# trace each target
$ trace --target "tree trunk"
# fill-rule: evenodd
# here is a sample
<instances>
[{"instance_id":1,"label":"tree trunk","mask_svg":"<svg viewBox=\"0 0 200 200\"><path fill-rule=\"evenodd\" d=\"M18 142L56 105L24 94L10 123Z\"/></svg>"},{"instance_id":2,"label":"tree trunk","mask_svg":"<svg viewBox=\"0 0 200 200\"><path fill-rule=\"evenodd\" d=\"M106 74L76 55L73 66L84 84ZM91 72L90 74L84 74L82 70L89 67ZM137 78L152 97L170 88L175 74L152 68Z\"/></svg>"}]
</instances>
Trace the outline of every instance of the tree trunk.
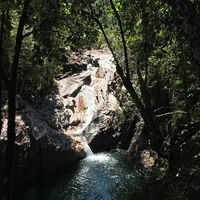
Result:
<instances>
[{"instance_id":1,"label":"tree trunk","mask_svg":"<svg viewBox=\"0 0 200 200\"><path fill-rule=\"evenodd\" d=\"M5 196L8 200L12 200L14 198L14 194L13 175L14 169L15 149L15 137L16 139L15 130L15 126L16 106L16 92L17 78L17 74L19 59L20 56L23 37L23 31L26 19L27 14L27 10L29 6L30 2L30 0L25 0L23 6L23 8L21 16L19 22L16 38L16 42L15 47L11 71L11 77L9 82L8 93L8 120L7 141L6 155L5 172Z\"/></svg>"},{"instance_id":2,"label":"tree trunk","mask_svg":"<svg viewBox=\"0 0 200 200\"><path fill-rule=\"evenodd\" d=\"M128 55L127 51L126 42L123 29L121 20L112 0L109 0L114 13L116 18L117 19L120 31L123 45L124 56L125 62L125 74L122 67L119 63L119 60L118 60L112 47L101 23L98 18L96 18L94 13L95 13L91 7L91 10L93 19L98 25L103 34L107 44L113 56L116 63L116 66L117 72L121 78L125 87L135 103L137 108L139 111L144 121L147 128L151 133L151 140L152 148L156 150L159 154L160 150L161 141L159 140L157 139L161 136L160 131L155 122L154 118L154 114L152 110L151 102L144 80L143 80L139 70L138 71L138 75L141 92L144 103L141 101L138 95L132 85L129 70L129 66Z\"/></svg>"},{"instance_id":3,"label":"tree trunk","mask_svg":"<svg viewBox=\"0 0 200 200\"><path fill-rule=\"evenodd\" d=\"M3 46L3 41L4 27L5 13L4 11L2 12L1 21L0 37L0 136L1 134L2 126L3 122L1 121L3 120L2 113L2 98L3 82L2 67L2 62Z\"/></svg>"}]
</instances>

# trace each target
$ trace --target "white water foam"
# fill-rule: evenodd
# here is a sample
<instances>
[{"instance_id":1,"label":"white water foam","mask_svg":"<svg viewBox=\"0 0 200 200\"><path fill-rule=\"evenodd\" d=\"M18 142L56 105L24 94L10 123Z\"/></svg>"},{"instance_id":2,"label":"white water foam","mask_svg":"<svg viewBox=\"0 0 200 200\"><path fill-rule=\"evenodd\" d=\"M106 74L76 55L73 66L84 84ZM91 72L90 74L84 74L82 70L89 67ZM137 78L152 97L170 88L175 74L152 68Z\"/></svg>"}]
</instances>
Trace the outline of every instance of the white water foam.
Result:
<instances>
[{"instance_id":1,"label":"white water foam","mask_svg":"<svg viewBox=\"0 0 200 200\"><path fill-rule=\"evenodd\" d=\"M86 160L89 161L93 162L93 161L105 163L104 162L106 163L107 162L112 162L112 163L116 161L114 160L116 159L112 158L106 154L104 153L96 153L98 154L93 154L88 156L87 158L86 156Z\"/></svg>"}]
</instances>

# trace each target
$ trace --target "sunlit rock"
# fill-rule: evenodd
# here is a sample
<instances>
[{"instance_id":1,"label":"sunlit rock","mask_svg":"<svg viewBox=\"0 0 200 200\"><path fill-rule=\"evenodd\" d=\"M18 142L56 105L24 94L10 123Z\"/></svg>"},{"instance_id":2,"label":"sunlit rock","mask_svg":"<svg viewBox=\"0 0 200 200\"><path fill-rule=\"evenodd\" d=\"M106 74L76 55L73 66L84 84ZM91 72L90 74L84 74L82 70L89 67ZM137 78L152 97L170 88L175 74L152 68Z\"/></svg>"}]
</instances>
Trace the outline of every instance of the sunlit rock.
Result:
<instances>
[{"instance_id":1,"label":"sunlit rock","mask_svg":"<svg viewBox=\"0 0 200 200\"><path fill-rule=\"evenodd\" d=\"M70 64L71 68L76 67L71 72L66 65L65 70L52 87L47 96L40 99L33 99L32 103L26 103L18 100L16 124L16 133L17 137L16 142L16 170L15 172L17 185L28 183L39 177L70 164L86 156L86 147L96 136L102 133L102 131L109 130L113 117L114 112L119 109L118 101L110 91L109 86L114 79L115 70L116 71L112 56L108 51L103 52L95 50L87 51L82 54L82 58L77 61L74 57L74 64ZM0 143L0 154L3 155L5 152L5 146L7 125L6 114L4 120ZM91 61L89 65L85 64L81 65L80 60L84 61L88 59L89 54ZM0 162L2 162L3 156L1 155Z\"/></svg>"}]
</instances>

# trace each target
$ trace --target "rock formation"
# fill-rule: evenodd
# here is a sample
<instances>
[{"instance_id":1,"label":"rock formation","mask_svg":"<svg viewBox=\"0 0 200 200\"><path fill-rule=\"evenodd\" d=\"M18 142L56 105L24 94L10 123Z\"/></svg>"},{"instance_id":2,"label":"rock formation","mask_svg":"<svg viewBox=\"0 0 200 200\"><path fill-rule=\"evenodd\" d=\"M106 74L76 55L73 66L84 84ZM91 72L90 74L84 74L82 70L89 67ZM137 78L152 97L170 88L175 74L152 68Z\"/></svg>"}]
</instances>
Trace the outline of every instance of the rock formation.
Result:
<instances>
[{"instance_id":1,"label":"rock formation","mask_svg":"<svg viewBox=\"0 0 200 200\"><path fill-rule=\"evenodd\" d=\"M30 103L24 102L18 97L17 104L16 131L17 139L16 138L15 167L16 185L29 183L37 178L68 165L84 157L85 156L84 147L84 143L90 143L96 135L101 134L102 130L109 130L112 120L113 114L119 107L118 102L109 89L109 85L113 82L115 71L115 66L112 61L112 57L110 53L106 51L101 51L94 50L90 51L85 51L81 56L74 54L69 60L69 64L66 64L62 73L58 77L47 96L34 100ZM6 106L4 108L4 121L0 141L0 162L3 162L5 151L5 146L7 125Z\"/></svg>"},{"instance_id":2,"label":"rock formation","mask_svg":"<svg viewBox=\"0 0 200 200\"><path fill-rule=\"evenodd\" d=\"M85 59L92 58L94 62L87 64L87 70L75 75L65 79L63 79L58 82L58 86L60 93L63 98L63 103L66 108L68 108L68 112L70 113L69 126L65 131L67 135L70 135L74 137L78 137L85 138L87 142L91 142L94 137L101 132L103 128L109 129L109 124L111 123L113 115L112 115L119 107L117 99L114 96L109 90L110 85L114 79L114 75L116 70L114 65L112 61L112 55L108 52L103 52L95 50L84 52L83 56ZM97 64L93 65L98 61L98 66Z\"/></svg>"}]
</instances>

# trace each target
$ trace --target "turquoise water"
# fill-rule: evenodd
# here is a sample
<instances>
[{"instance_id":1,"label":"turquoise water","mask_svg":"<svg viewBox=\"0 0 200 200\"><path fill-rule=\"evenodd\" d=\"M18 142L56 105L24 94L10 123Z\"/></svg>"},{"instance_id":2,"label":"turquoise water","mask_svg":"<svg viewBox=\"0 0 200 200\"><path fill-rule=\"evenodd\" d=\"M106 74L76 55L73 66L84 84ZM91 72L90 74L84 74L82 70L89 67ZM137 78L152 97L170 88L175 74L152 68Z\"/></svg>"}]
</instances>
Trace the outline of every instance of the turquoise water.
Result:
<instances>
[{"instance_id":1,"label":"turquoise water","mask_svg":"<svg viewBox=\"0 0 200 200\"><path fill-rule=\"evenodd\" d=\"M124 154L120 152L113 153L101 153L88 156L87 158L79 162L76 167L72 170L66 170L66 172L58 173L48 177L47 179L36 184L27 191L23 196L22 200L126 200L133 199L133 194L139 187L139 183L136 172L134 170L130 165Z\"/></svg>"}]
</instances>

